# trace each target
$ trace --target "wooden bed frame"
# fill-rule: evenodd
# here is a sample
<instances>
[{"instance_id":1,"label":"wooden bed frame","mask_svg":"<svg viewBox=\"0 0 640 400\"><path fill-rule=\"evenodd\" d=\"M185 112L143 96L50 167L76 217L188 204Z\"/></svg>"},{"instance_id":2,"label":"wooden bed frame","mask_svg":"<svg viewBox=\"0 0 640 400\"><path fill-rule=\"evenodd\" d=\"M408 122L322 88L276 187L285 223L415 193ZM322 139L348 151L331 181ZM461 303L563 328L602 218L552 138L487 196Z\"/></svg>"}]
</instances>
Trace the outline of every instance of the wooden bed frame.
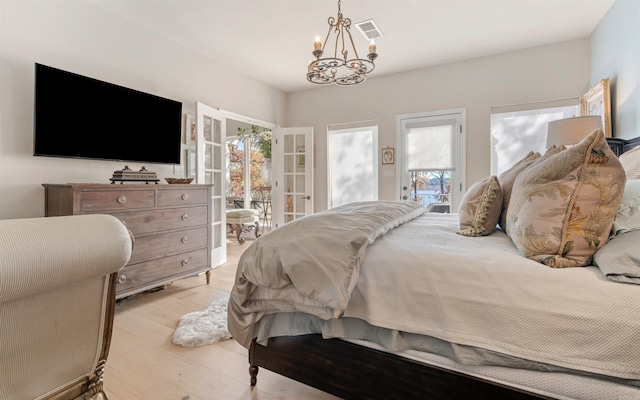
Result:
<instances>
[{"instance_id":1,"label":"wooden bed frame","mask_svg":"<svg viewBox=\"0 0 640 400\"><path fill-rule=\"evenodd\" d=\"M249 369L252 387L256 385L258 372L261 367L344 399L361 399L388 400L392 399L413 400L432 399L436 400L467 399L550 399L548 397L457 372L419 362L338 339L324 339L318 334L270 338L267 346L260 345L253 341L249 350ZM640 145L640 137L628 140L607 137L610 148L618 155Z\"/></svg>"}]
</instances>

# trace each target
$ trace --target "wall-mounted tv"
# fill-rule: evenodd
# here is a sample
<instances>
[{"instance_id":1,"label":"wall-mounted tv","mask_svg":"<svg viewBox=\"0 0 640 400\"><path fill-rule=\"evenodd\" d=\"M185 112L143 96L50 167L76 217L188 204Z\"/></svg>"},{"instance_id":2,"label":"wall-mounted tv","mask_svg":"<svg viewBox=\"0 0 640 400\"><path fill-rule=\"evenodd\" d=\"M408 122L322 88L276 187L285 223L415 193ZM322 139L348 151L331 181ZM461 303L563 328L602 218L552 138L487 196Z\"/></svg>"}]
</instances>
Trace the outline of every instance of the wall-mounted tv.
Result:
<instances>
[{"instance_id":1,"label":"wall-mounted tv","mask_svg":"<svg viewBox=\"0 0 640 400\"><path fill-rule=\"evenodd\" d=\"M166 164L180 164L182 107L180 102L36 63L35 68L34 133L34 156L80 158Z\"/></svg>"}]
</instances>

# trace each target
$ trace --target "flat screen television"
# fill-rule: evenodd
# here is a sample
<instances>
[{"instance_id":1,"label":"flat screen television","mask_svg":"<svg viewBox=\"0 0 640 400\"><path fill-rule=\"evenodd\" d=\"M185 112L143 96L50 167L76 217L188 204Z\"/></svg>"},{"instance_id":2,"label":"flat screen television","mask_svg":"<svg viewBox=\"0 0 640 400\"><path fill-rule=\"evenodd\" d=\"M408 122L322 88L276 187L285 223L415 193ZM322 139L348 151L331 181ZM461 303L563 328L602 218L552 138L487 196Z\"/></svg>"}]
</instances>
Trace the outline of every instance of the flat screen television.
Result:
<instances>
[{"instance_id":1,"label":"flat screen television","mask_svg":"<svg viewBox=\"0 0 640 400\"><path fill-rule=\"evenodd\" d=\"M111 160L133 162L167 164L180 164L181 140L182 103L176 101L36 63L35 68L34 131L34 156L40 156Z\"/></svg>"}]
</instances>

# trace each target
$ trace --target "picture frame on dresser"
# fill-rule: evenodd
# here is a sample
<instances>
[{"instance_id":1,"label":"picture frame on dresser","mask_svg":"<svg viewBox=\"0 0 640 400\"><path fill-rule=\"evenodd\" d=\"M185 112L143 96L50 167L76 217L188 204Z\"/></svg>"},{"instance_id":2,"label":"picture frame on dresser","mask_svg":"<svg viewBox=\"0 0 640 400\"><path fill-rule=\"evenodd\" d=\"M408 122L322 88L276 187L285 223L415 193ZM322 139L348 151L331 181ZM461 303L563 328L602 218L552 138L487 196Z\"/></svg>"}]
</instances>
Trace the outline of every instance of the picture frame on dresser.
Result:
<instances>
[{"instance_id":1,"label":"picture frame on dresser","mask_svg":"<svg viewBox=\"0 0 640 400\"><path fill-rule=\"evenodd\" d=\"M598 82L595 86L589 89L587 93L580 97L580 116L598 115L602 117L603 129L606 137L613 137L611 118L610 82L609 78L604 78Z\"/></svg>"}]
</instances>

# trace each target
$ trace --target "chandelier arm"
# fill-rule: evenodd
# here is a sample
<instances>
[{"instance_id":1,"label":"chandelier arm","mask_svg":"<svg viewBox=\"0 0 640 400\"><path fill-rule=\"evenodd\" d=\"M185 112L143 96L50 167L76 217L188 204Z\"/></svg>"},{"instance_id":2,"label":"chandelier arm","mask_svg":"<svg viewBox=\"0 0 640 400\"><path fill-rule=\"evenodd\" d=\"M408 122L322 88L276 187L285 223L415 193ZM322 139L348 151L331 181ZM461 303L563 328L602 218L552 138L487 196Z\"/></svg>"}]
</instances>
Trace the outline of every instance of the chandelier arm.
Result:
<instances>
[{"instance_id":1,"label":"chandelier arm","mask_svg":"<svg viewBox=\"0 0 640 400\"><path fill-rule=\"evenodd\" d=\"M333 17L330 17L329 20L329 27L328 32L325 39L322 48L323 53L325 49L325 48L331 33L332 28L332 24L331 22L333 19Z\"/></svg>"},{"instance_id":2,"label":"chandelier arm","mask_svg":"<svg viewBox=\"0 0 640 400\"><path fill-rule=\"evenodd\" d=\"M336 29L336 35L334 51L334 58L338 58L338 45L340 40L341 32L342 34L341 30ZM346 62L346 59L345 60Z\"/></svg>"},{"instance_id":3,"label":"chandelier arm","mask_svg":"<svg viewBox=\"0 0 640 400\"><path fill-rule=\"evenodd\" d=\"M352 36L349 29L347 29L347 31L349 35L350 42L355 54L355 58L357 59L361 58L358 55L356 47L354 44Z\"/></svg>"}]
</instances>

